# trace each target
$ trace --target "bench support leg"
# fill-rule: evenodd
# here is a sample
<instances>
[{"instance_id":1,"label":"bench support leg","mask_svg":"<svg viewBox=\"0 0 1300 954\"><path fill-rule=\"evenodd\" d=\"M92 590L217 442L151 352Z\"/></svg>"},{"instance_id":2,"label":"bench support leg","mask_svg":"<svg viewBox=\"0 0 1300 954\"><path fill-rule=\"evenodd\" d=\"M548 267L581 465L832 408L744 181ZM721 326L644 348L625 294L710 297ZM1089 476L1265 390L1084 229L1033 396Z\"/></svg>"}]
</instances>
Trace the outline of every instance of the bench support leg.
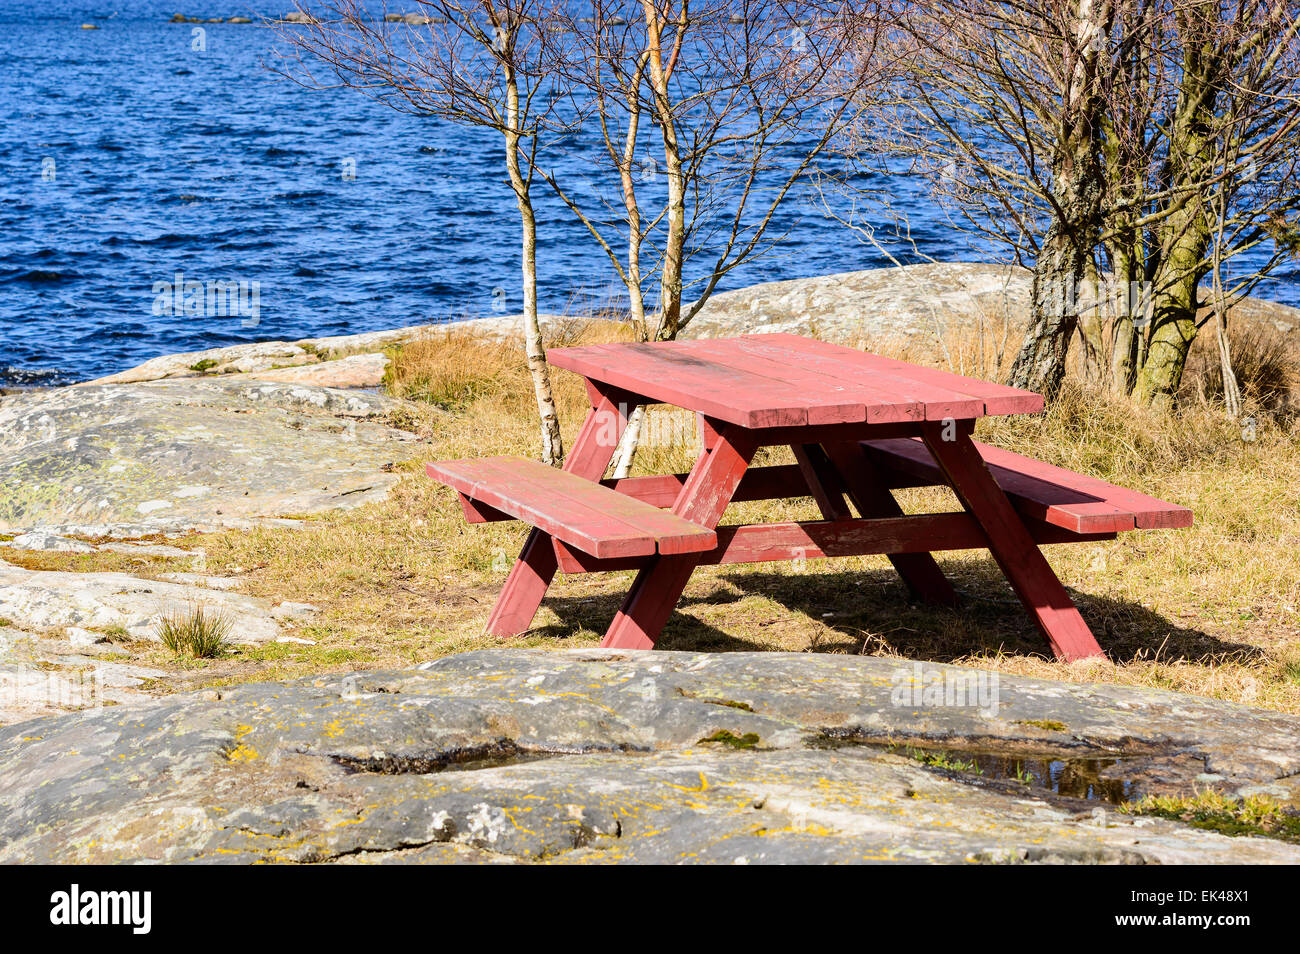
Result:
<instances>
[{"instance_id":1,"label":"bench support leg","mask_svg":"<svg viewBox=\"0 0 1300 954\"><path fill-rule=\"evenodd\" d=\"M517 636L528 630L557 570L557 560L552 539L549 534L533 527L519 557L512 568L485 627L485 633L500 636ZM593 481L599 481L609 464L626 427L628 417L639 400L620 391L592 386L591 391L594 402L567 458L564 469Z\"/></svg>"},{"instance_id":2,"label":"bench support leg","mask_svg":"<svg viewBox=\"0 0 1300 954\"><path fill-rule=\"evenodd\" d=\"M699 560L698 553L656 557L639 572L628 594L605 635L602 646L629 649L650 649L669 618ZM708 423L704 450L683 487L673 508L675 514L703 526L715 529L757 448L755 438L745 429Z\"/></svg>"},{"instance_id":3,"label":"bench support leg","mask_svg":"<svg viewBox=\"0 0 1300 954\"><path fill-rule=\"evenodd\" d=\"M961 430L945 441L941 422L926 422L922 427L924 440L935 460L964 506L978 522L988 538L990 551L1020 599L1046 637L1058 658L1068 661L1104 655L1089 628L1006 496L998 486L968 434Z\"/></svg>"},{"instance_id":4,"label":"bench support leg","mask_svg":"<svg viewBox=\"0 0 1300 954\"><path fill-rule=\"evenodd\" d=\"M857 443L826 444L826 452L846 484L851 499L863 518L901 517L903 511L868 459L862 446ZM959 601L958 595L931 554L925 553L888 554L888 559L913 594L928 603L955 607Z\"/></svg>"},{"instance_id":5,"label":"bench support leg","mask_svg":"<svg viewBox=\"0 0 1300 954\"><path fill-rule=\"evenodd\" d=\"M532 528L519 557L512 568L485 627L485 633L500 636L517 636L528 630L557 569L557 560L550 535L536 528Z\"/></svg>"}]
</instances>

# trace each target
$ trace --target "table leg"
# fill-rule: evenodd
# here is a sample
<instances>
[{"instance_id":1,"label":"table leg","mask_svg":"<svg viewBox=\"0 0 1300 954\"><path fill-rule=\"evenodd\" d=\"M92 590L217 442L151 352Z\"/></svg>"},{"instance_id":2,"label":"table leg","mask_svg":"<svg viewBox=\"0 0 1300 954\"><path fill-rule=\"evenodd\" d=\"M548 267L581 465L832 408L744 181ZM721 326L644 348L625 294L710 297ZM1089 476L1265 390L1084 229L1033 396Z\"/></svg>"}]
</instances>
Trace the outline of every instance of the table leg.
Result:
<instances>
[{"instance_id":1,"label":"table leg","mask_svg":"<svg viewBox=\"0 0 1300 954\"><path fill-rule=\"evenodd\" d=\"M812 495L824 519L831 520L842 520L851 519L852 515L844 500L847 489L820 446L807 444L803 445L791 445L791 449Z\"/></svg>"},{"instance_id":2,"label":"table leg","mask_svg":"<svg viewBox=\"0 0 1300 954\"><path fill-rule=\"evenodd\" d=\"M500 636L513 636L527 632L557 569L557 561L551 536L540 529L533 528L503 587L485 627L485 633ZM617 448L634 404L630 396L622 392L590 385L593 403L566 460L564 469L594 481L601 479Z\"/></svg>"},{"instance_id":3,"label":"table leg","mask_svg":"<svg viewBox=\"0 0 1300 954\"><path fill-rule=\"evenodd\" d=\"M846 485L851 499L863 518L894 517L904 516L903 512L886 485L879 477L860 443L826 444L826 452ZM889 554L888 558L912 593L926 602L946 606L955 606L959 603L958 595L933 557L927 553Z\"/></svg>"},{"instance_id":4,"label":"table leg","mask_svg":"<svg viewBox=\"0 0 1300 954\"><path fill-rule=\"evenodd\" d=\"M956 433L951 440L945 440L941 422L927 422L922 427L923 437L935 460L959 498L984 531L989 541L990 550L1020 599L1048 640L1057 657L1067 661L1104 655L1089 628L1032 538L1020 517L997 484L970 438L964 431Z\"/></svg>"},{"instance_id":5,"label":"table leg","mask_svg":"<svg viewBox=\"0 0 1300 954\"><path fill-rule=\"evenodd\" d=\"M709 421L703 449L672 510L677 515L709 528L716 527L757 448L757 442L750 432L732 425L718 426ZM698 553L655 557L638 574L628 594L605 635L602 647L650 649L668 620L698 562Z\"/></svg>"}]
</instances>

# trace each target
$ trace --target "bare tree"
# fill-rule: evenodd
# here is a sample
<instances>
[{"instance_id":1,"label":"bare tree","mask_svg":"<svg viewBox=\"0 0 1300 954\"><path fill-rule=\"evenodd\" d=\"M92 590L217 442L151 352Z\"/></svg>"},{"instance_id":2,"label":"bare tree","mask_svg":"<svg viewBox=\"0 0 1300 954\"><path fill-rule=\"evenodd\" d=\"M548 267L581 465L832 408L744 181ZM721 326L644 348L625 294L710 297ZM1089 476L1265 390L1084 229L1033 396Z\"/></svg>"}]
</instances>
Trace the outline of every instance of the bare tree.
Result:
<instances>
[{"instance_id":1,"label":"bare tree","mask_svg":"<svg viewBox=\"0 0 1300 954\"><path fill-rule=\"evenodd\" d=\"M627 293L630 317L641 340L676 338L700 312L727 273L771 249L781 237L771 228L780 207L854 111L862 109L863 91L880 78L867 54L873 42L864 5L851 18L830 4L769 0L593 0L580 11L556 18L567 85L584 127L595 130L596 147L586 158L599 186L583 195L557 171L542 171L552 188L603 249ZM630 422L615 461L615 475L626 474L637 446L641 417L639 411Z\"/></svg>"},{"instance_id":2,"label":"bare tree","mask_svg":"<svg viewBox=\"0 0 1300 954\"><path fill-rule=\"evenodd\" d=\"M1295 185L1300 151L1300 4L1293 0L1238 0L1228 3L1182 0L1127 14L1116 24L1121 36L1138 34L1139 83L1118 83L1111 96L1113 112L1124 120L1106 129L1106 154L1114 166L1108 170L1107 216L1101 242L1112 268L1145 281L1149 301L1142 317L1119 316L1111 361L1117 388L1130 390L1142 404L1172 405L1193 339L1208 320L1217 319L1218 346L1225 373L1225 399L1234 414L1239 406L1226 331L1230 306L1265 280L1278 264L1296 253L1296 225L1300 202ZM1212 283L1210 312L1202 318L1206 276Z\"/></svg>"},{"instance_id":3,"label":"bare tree","mask_svg":"<svg viewBox=\"0 0 1300 954\"><path fill-rule=\"evenodd\" d=\"M1031 329L1012 369L1012 383L1055 392L1063 373L1065 352L1079 317L1067 293L1084 283L1100 223L1101 165L1095 149L1109 77L1105 43L1115 14L1112 0L920 0L905 7L891 27L889 41L904 67L891 96L869 112L858 132L858 151L878 158L891 170L900 159L930 180L935 194L955 211L962 226L1009 250L1013 261L1033 265Z\"/></svg>"},{"instance_id":4,"label":"bare tree","mask_svg":"<svg viewBox=\"0 0 1300 954\"><path fill-rule=\"evenodd\" d=\"M558 173L542 173L604 251L628 292L631 315L643 338L672 339L688 326L729 272L769 250L780 238L770 230L780 207L855 111L863 108L863 91L880 80L877 61L868 55L875 40L864 4L850 17L832 3L755 0L594 0L582 9L591 16L565 18L567 82L581 100L576 108L598 129L600 148L589 159L612 188L590 196L577 196ZM651 146L641 141L646 131L657 133L654 160L644 158ZM658 288L649 294L644 284L656 279ZM653 321L647 314L647 300L654 300Z\"/></svg>"},{"instance_id":5,"label":"bare tree","mask_svg":"<svg viewBox=\"0 0 1300 954\"><path fill-rule=\"evenodd\" d=\"M1298 0L946 0L916 0L899 16L890 42L909 62L895 99L868 114L871 126L859 134L859 150L911 163L973 231L1034 268L1031 325L1011 373L1011 383L1053 394L1060 385L1072 336L1079 330L1086 373L1144 404L1172 404L1192 340L1203 323L1201 283L1213 270L1240 268L1219 298L1219 313L1265 278L1294 247L1296 200L1294 182L1300 112L1296 32L1300 16Z\"/></svg>"},{"instance_id":6,"label":"bare tree","mask_svg":"<svg viewBox=\"0 0 1300 954\"><path fill-rule=\"evenodd\" d=\"M547 25L555 9L548 0L415 0L424 13L417 23L388 23L365 4L356 0L330 0L303 11L303 21L276 27L285 45L279 50L278 71L313 89L355 89L396 109L494 132L502 138L506 173L520 214L524 342L540 420L543 461L561 463L564 451L539 322L536 277L537 225L532 196L535 161L541 138L554 130L553 105L562 75L550 61Z\"/></svg>"}]
</instances>

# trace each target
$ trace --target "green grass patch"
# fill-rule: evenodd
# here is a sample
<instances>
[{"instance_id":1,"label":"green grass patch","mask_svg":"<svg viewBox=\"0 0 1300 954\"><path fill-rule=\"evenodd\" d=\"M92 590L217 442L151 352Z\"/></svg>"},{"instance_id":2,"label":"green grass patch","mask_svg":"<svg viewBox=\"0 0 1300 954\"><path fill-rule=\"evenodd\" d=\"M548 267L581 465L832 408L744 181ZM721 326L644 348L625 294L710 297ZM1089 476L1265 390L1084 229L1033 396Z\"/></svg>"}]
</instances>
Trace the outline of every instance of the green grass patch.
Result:
<instances>
[{"instance_id":1,"label":"green grass patch","mask_svg":"<svg viewBox=\"0 0 1300 954\"><path fill-rule=\"evenodd\" d=\"M244 648L240 655L249 660L264 662L307 662L323 665L333 665L364 660L369 655L352 648L316 646L297 643L285 643L271 642L259 646Z\"/></svg>"},{"instance_id":2,"label":"green grass patch","mask_svg":"<svg viewBox=\"0 0 1300 954\"><path fill-rule=\"evenodd\" d=\"M924 765L948 771L968 773L982 775L982 769L975 761L961 759L947 752L915 748L910 746L902 749L902 754Z\"/></svg>"},{"instance_id":3,"label":"green grass patch","mask_svg":"<svg viewBox=\"0 0 1300 954\"><path fill-rule=\"evenodd\" d=\"M1243 799L1236 799L1208 790L1190 797L1148 796L1136 802L1124 802L1118 810L1127 814L1159 817L1231 836L1262 836L1300 844L1300 813L1264 796L1250 796Z\"/></svg>"}]
</instances>

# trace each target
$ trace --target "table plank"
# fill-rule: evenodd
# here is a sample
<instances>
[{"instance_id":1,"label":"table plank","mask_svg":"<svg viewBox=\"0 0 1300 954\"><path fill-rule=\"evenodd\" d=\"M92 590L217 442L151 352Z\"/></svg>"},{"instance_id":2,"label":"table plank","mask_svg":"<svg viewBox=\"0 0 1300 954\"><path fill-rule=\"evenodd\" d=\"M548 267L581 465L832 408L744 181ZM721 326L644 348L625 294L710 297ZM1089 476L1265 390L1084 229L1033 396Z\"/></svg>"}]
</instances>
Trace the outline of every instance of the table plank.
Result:
<instances>
[{"instance_id":1,"label":"table plank","mask_svg":"<svg viewBox=\"0 0 1300 954\"><path fill-rule=\"evenodd\" d=\"M767 388L768 382L753 375L684 354L672 354L659 343L597 345L549 350L548 363L644 396L651 400L671 404L748 428L776 426L805 426L808 420L804 400L790 388Z\"/></svg>"},{"instance_id":2,"label":"table plank","mask_svg":"<svg viewBox=\"0 0 1300 954\"><path fill-rule=\"evenodd\" d=\"M899 360L786 333L769 333L743 336L743 339L759 339L802 352L839 358L869 371L891 373L891 378L933 386L983 402L983 412L973 416L1036 413L1044 408L1044 398L1037 393L936 369L923 367ZM946 416L961 417L966 415L951 414Z\"/></svg>"},{"instance_id":3,"label":"table plank","mask_svg":"<svg viewBox=\"0 0 1300 954\"><path fill-rule=\"evenodd\" d=\"M787 356L775 358L761 353L748 353L736 345L738 339L701 339L688 341L666 343L689 355L704 356L709 360L759 379L766 394L789 394L789 400L805 402L807 425L820 425L864 422L867 418L866 400L860 388L847 386L843 380L829 377L799 363L792 363Z\"/></svg>"},{"instance_id":4,"label":"table plank","mask_svg":"<svg viewBox=\"0 0 1300 954\"><path fill-rule=\"evenodd\" d=\"M849 387L863 396L868 404L866 420L881 423L908 420L936 420L972 418L984 415L985 406L983 399L956 388L903 376L875 360L878 356L793 335L752 335L734 339L734 347L742 353L767 357Z\"/></svg>"},{"instance_id":5,"label":"table plank","mask_svg":"<svg viewBox=\"0 0 1300 954\"><path fill-rule=\"evenodd\" d=\"M656 402L669 403L747 428L831 426L859 423L901 423L952 419L967 420L987 414L1027 413L1042 410L1041 395L789 334L760 334L728 338L642 343L617 343L551 350L547 359L554 365Z\"/></svg>"}]
</instances>

